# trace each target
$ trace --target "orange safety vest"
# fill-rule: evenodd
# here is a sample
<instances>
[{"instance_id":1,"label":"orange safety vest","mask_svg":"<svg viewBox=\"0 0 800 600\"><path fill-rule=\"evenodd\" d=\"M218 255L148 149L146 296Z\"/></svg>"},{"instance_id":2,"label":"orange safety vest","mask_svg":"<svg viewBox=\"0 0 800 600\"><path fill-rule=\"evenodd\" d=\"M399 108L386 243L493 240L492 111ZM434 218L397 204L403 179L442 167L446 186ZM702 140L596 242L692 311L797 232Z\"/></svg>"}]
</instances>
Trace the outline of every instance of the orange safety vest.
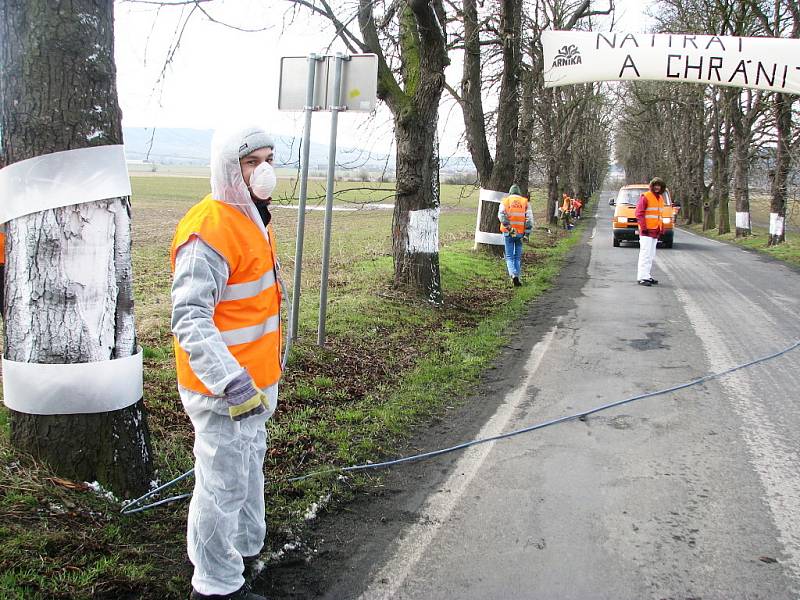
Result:
<instances>
[{"instance_id":1,"label":"orange safety vest","mask_svg":"<svg viewBox=\"0 0 800 600\"><path fill-rule=\"evenodd\" d=\"M274 233L268 226L269 240L265 239L260 229L250 218L224 202L215 200L209 195L192 207L178 224L171 248L171 263L174 274L177 251L195 235L223 257L229 266L229 277L221 297L214 310L213 320L229 350L242 367L246 369L257 387L263 389L277 382L280 377L281 336L280 313L281 294L277 277ZM178 385L207 396L213 395L191 369L188 353L174 339Z\"/></svg>"},{"instance_id":2,"label":"orange safety vest","mask_svg":"<svg viewBox=\"0 0 800 600\"><path fill-rule=\"evenodd\" d=\"M563 196L563 201L561 207L562 212L569 212L571 208L571 199L566 195Z\"/></svg>"},{"instance_id":3,"label":"orange safety vest","mask_svg":"<svg viewBox=\"0 0 800 600\"><path fill-rule=\"evenodd\" d=\"M647 204L645 215L646 230L663 230L663 217L668 215L667 207L664 202L664 198L663 193L658 196L650 190L644 193Z\"/></svg>"},{"instance_id":4,"label":"orange safety vest","mask_svg":"<svg viewBox=\"0 0 800 600\"><path fill-rule=\"evenodd\" d=\"M501 201L504 207L506 216L512 227L518 234L524 234L525 229L526 215L528 207L528 201L525 197L517 195L512 195L506 197ZM501 223L500 230L504 233L508 231L507 227Z\"/></svg>"}]
</instances>

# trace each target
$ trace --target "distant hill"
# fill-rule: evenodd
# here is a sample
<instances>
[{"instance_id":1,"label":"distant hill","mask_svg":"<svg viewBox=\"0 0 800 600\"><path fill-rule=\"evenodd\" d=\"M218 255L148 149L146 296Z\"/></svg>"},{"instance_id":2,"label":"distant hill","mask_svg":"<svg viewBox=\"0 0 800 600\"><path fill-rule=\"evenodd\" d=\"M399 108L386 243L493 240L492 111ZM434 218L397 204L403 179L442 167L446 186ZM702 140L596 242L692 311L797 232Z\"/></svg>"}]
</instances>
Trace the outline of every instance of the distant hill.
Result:
<instances>
[{"instance_id":1,"label":"distant hill","mask_svg":"<svg viewBox=\"0 0 800 600\"><path fill-rule=\"evenodd\" d=\"M210 146L213 130L207 130L180 128L127 128L123 129L126 156L130 160L144 160L160 164L208 165L210 160ZM340 145L337 149L337 171L345 170L379 172L386 171L394 175L394 155L377 154L361 149L353 149ZM276 166L289 167L297 167L299 161L301 139L288 136L276 135ZM317 174L327 171L328 145L311 142L310 150L310 171ZM468 157L443 157L442 170L448 172L460 172L474 169Z\"/></svg>"},{"instance_id":2,"label":"distant hill","mask_svg":"<svg viewBox=\"0 0 800 600\"><path fill-rule=\"evenodd\" d=\"M210 147L213 131L181 128L124 128L125 149L128 160L144 160L164 164L208 165L210 160ZM388 162L390 168L394 170L394 157L383 154L370 154L365 150L340 147L337 150L337 162L340 168L357 169L383 169ZM299 161L301 139L279 135L275 137L277 166L296 166ZM310 170L327 169L328 145L311 142L310 151Z\"/></svg>"}]
</instances>

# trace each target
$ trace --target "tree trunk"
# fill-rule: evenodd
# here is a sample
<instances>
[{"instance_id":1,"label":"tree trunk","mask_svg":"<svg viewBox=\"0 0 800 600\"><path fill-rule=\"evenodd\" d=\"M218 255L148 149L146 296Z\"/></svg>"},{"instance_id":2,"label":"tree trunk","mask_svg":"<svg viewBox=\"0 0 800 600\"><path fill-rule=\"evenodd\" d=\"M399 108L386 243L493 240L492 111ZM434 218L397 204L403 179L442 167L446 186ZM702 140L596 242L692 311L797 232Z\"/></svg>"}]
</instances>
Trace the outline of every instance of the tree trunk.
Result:
<instances>
[{"instance_id":1,"label":"tree trunk","mask_svg":"<svg viewBox=\"0 0 800 600\"><path fill-rule=\"evenodd\" d=\"M464 36L464 59L461 86L461 100L460 104L463 112L467 145L478 175L478 180L482 185L488 182L491 176L494 163L487 140L485 117L483 106L481 68L481 49L476 0L464 0L463 4Z\"/></svg>"},{"instance_id":2,"label":"tree trunk","mask_svg":"<svg viewBox=\"0 0 800 600\"><path fill-rule=\"evenodd\" d=\"M523 195L529 196L529 189L530 171L534 121L534 97L533 82L531 77L524 77L522 83L522 101L520 111L520 123L517 140L516 148L514 181L518 184Z\"/></svg>"},{"instance_id":3,"label":"tree trunk","mask_svg":"<svg viewBox=\"0 0 800 600\"><path fill-rule=\"evenodd\" d=\"M439 189L438 150L436 140L436 117L432 119L399 119L395 121L397 179L396 200L393 219L393 253L395 265L395 285L404 286L412 282L415 289L422 291L429 302L438 306L442 301L438 247L438 233L440 198Z\"/></svg>"},{"instance_id":4,"label":"tree trunk","mask_svg":"<svg viewBox=\"0 0 800 600\"><path fill-rule=\"evenodd\" d=\"M14 361L49 364L94 362L129 356L136 351L133 311L129 198L124 197L47 210L18 218L8 223L6 276L7 284L5 341L6 357ZM122 142L121 119L117 98L113 52L113 1L73 0L68 10L59 3L4 0L0 2L0 44L3 150L9 164L47 153ZM68 415L34 415L11 411L11 439L16 448L47 462L61 477L85 481L97 481L120 496L131 496L145 491L153 477L152 454L142 399L132 406L114 412Z\"/></svg>"},{"instance_id":5,"label":"tree trunk","mask_svg":"<svg viewBox=\"0 0 800 600\"><path fill-rule=\"evenodd\" d=\"M398 46L401 62L401 85L386 60L373 13L374 5L366 0L360 0L358 19L364 42L363 46L378 55L378 97L385 101L392 112L395 124L397 186L392 235L395 286L408 288L437 306L443 302L438 253L439 196L439 160L436 136L439 103L445 80L444 71L449 62L445 46L444 9L440 0L406 0L400 3L397 10L399 31Z\"/></svg>"},{"instance_id":6,"label":"tree trunk","mask_svg":"<svg viewBox=\"0 0 800 600\"><path fill-rule=\"evenodd\" d=\"M740 91L731 97L729 114L734 135L734 193L736 208L736 223L735 234L737 238L751 235L749 196L749 154L753 133L753 126L760 112L762 96L761 90L754 93L750 88Z\"/></svg>"},{"instance_id":7,"label":"tree trunk","mask_svg":"<svg viewBox=\"0 0 800 600\"><path fill-rule=\"evenodd\" d=\"M719 152L718 161L718 172L715 184L715 204L718 210L718 235L726 234L730 232L729 198L730 194L730 155L732 130L729 118L726 115L724 119L724 136L719 140L719 148L715 148L715 152Z\"/></svg>"},{"instance_id":8,"label":"tree trunk","mask_svg":"<svg viewBox=\"0 0 800 600\"><path fill-rule=\"evenodd\" d=\"M552 225L558 225L558 213L557 209L561 199L561 194L558 183L558 172L557 161L552 158L547 160L547 208L548 222Z\"/></svg>"},{"instance_id":9,"label":"tree trunk","mask_svg":"<svg viewBox=\"0 0 800 600\"><path fill-rule=\"evenodd\" d=\"M503 63L497 117L496 144L494 163L488 181L482 183L492 190L506 192L514 182L518 130L519 124L519 103L520 19L521 2L517 0L501 0L500 31L503 46L502 51ZM500 233L498 216L499 204L495 202L482 202L479 230ZM498 245L478 244L479 248L496 255L502 255L505 247Z\"/></svg>"},{"instance_id":10,"label":"tree trunk","mask_svg":"<svg viewBox=\"0 0 800 600\"><path fill-rule=\"evenodd\" d=\"M777 138L774 176L771 183L770 228L768 246L776 245L785 242L785 230L784 226L786 211L787 184L791 163L790 147L792 131L792 98L785 94L775 94L774 106Z\"/></svg>"},{"instance_id":11,"label":"tree trunk","mask_svg":"<svg viewBox=\"0 0 800 600\"><path fill-rule=\"evenodd\" d=\"M737 215L735 231L736 238L747 236L751 234L751 227L749 221L749 214L750 210L749 203L749 148L746 139L743 139L737 134L735 142L734 153L734 186L735 208ZM746 222L742 221L740 215L747 215Z\"/></svg>"},{"instance_id":12,"label":"tree trunk","mask_svg":"<svg viewBox=\"0 0 800 600\"><path fill-rule=\"evenodd\" d=\"M703 208L707 199L707 192L705 184L705 169L706 147L707 142L706 135L704 96L705 92L703 87L698 86L697 88L692 88L692 100L690 104L690 137L691 143L688 149L689 157L689 162L691 166L690 195L692 209L690 222L701 222L703 218Z\"/></svg>"}]
</instances>

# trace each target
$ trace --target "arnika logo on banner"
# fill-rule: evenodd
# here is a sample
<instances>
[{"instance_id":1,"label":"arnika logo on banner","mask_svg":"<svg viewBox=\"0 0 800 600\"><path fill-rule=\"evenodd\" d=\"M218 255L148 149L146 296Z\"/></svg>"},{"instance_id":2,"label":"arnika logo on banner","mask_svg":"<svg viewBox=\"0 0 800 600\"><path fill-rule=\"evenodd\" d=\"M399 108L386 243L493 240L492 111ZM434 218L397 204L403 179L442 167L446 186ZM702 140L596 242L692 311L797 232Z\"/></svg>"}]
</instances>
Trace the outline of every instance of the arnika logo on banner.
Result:
<instances>
[{"instance_id":1,"label":"arnika logo on banner","mask_svg":"<svg viewBox=\"0 0 800 600\"><path fill-rule=\"evenodd\" d=\"M544 31L542 37L545 65L553 65L544 72L545 87L597 81L622 80L651 80L688 82L760 89L791 94L800 94L800 40L788 38L744 37L685 34L649 34L608 32Z\"/></svg>"},{"instance_id":2,"label":"arnika logo on banner","mask_svg":"<svg viewBox=\"0 0 800 600\"><path fill-rule=\"evenodd\" d=\"M562 47L558 52L553 62L553 67L560 67L581 64L581 58L580 53L576 45L572 44L571 45Z\"/></svg>"}]
</instances>

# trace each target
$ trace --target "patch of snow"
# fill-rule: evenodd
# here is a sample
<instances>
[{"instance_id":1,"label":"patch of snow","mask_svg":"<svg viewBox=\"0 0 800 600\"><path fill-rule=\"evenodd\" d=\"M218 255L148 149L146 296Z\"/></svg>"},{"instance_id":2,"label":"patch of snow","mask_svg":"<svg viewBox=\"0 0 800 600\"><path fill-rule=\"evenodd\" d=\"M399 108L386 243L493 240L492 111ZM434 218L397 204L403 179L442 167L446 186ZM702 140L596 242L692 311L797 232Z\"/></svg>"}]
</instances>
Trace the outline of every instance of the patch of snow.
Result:
<instances>
[{"instance_id":1,"label":"patch of snow","mask_svg":"<svg viewBox=\"0 0 800 600\"><path fill-rule=\"evenodd\" d=\"M328 494L319 500L319 502L314 502L309 506L304 515L304 521L310 521L316 519L318 512L320 508L324 508L330 500L331 496L332 495Z\"/></svg>"},{"instance_id":2,"label":"patch of snow","mask_svg":"<svg viewBox=\"0 0 800 600\"><path fill-rule=\"evenodd\" d=\"M109 501L115 502L119 501L111 491L105 490L99 482L96 481L92 482L84 482L95 494L104 498Z\"/></svg>"}]
</instances>

